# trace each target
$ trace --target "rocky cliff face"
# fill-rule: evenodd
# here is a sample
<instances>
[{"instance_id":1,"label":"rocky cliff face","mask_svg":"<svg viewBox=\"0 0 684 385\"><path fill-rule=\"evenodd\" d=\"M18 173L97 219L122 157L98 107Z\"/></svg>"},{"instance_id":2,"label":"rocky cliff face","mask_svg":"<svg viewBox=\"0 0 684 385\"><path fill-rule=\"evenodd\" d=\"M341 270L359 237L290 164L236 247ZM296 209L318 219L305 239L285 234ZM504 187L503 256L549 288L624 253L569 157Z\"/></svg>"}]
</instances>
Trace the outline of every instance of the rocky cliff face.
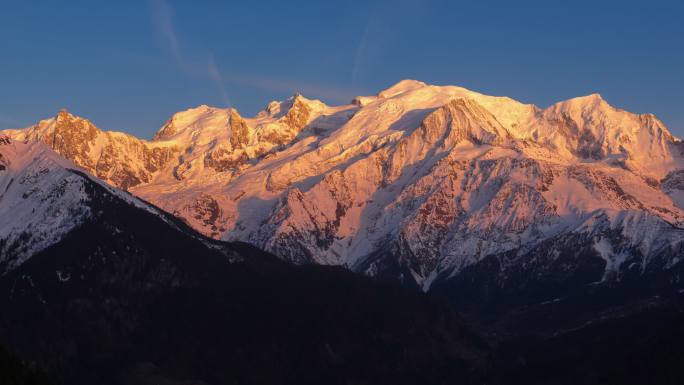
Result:
<instances>
[{"instance_id":1,"label":"rocky cliff face","mask_svg":"<svg viewBox=\"0 0 684 385\"><path fill-rule=\"evenodd\" d=\"M543 109L507 98L487 96L458 87L437 87L414 81L403 81L377 95L358 97L351 105L331 106L296 95L284 102L273 102L254 118L242 118L235 109L220 109L203 106L175 114L151 141L138 140L126 135L99 131L87 121L64 114L29 129L7 132L15 138L37 137L94 174L180 216L199 231L216 238L246 241L294 262L342 265L367 274L388 276L428 289L437 282L450 281L468 269L496 259L498 285L507 285L507 279L540 261L590 261L595 268L587 279L603 282L617 281L637 270L641 275L656 265L666 269L678 264L682 237L684 190L680 181L684 168L680 143L654 115L640 115L617 109L597 95L571 99ZM566 252L572 241L582 243L576 254Z\"/></svg>"},{"instance_id":2,"label":"rocky cliff face","mask_svg":"<svg viewBox=\"0 0 684 385\"><path fill-rule=\"evenodd\" d=\"M170 162L177 156L179 149L173 146L156 146L145 141L123 133L102 131L89 121L75 116L62 109L55 117L42 121L36 125L24 130L18 131L12 135L15 140L24 141L41 140L56 152L101 179L119 188L128 189L142 183L149 183L153 175Z\"/></svg>"}]
</instances>

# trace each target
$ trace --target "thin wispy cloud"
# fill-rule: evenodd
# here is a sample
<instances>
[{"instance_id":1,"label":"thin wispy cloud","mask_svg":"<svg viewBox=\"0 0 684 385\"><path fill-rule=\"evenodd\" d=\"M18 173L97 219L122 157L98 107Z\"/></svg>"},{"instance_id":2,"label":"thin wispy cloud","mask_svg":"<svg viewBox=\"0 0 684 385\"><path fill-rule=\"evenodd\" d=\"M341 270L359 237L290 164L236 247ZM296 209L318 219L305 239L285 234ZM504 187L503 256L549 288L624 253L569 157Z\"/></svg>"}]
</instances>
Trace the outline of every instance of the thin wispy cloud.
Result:
<instances>
[{"instance_id":1,"label":"thin wispy cloud","mask_svg":"<svg viewBox=\"0 0 684 385\"><path fill-rule=\"evenodd\" d=\"M225 87L223 78L219 70L215 60L214 55L210 53L208 61L208 72L215 85L216 85L221 97L222 101L225 106L232 106L227 92Z\"/></svg>"},{"instance_id":2,"label":"thin wispy cloud","mask_svg":"<svg viewBox=\"0 0 684 385\"><path fill-rule=\"evenodd\" d=\"M353 63L351 75L351 80L352 84L357 84L359 72L364 59L365 54L367 47L368 36L369 30L373 19L369 19L367 23L356 50Z\"/></svg>"},{"instance_id":3,"label":"thin wispy cloud","mask_svg":"<svg viewBox=\"0 0 684 385\"><path fill-rule=\"evenodd\" d=\"M376 8L369 11L368 20L359 39L354 55L351 70L351 84L360 84L364 79L364 73L368 72L370 66L377 62L380 57L390 49L396 38L392 32L392 25L396 21L387 18L386 10Z\"/></svg>"},{"instance_id":4,"label":"thin wispy cloud","mask_svg":"<svg viewBox=\"0 0 684 385\"><path fill-rule=\"evenodd\" d=\"M427 10L433 9L432 0L384 0L367 7L367 22L360 36L354 53L350 76L352 85L364 82L364 74L371 72L377 72L377 67L373 68L378 63L383 63L383 57L394 50L400 39L400 34L406 30L407 23L421 18Z\"/></svg>"},{"instance_id":5,"label":"thin wispy cloud","mask_svg":"<svg viewBox=\"0 0 684 385\"><path fill-rule=\"evenodd\" d=\"M166 0L148 0L151 18L156 33L163 42L170 53L179 69L189 76L208 77L214 84L219 92L222 103L228 106L232 105L225 84L230 83L280 93L286 92L291 93L299 92L310 97L325 99L336 102L347 102L358 95L358 91L351 87L318 83L304 82L291 79L279 79L247 74L239 74L233 71L221 71L213 53L209 52L206 67L197 66L187 61L174 25L173 11L169 4ZM356 67L354 76L358 73L358 65Z\"/></svg>"},{"instance_id":6,"label":"thin wispy cloud","mask_svg":"<svg viewBox=\"0 0 684 385\"><path fill-rule=\"evenodd\" d=\"M149 7L152 20L157 33L167 46L177 65L183 70L187 70L187 66L174 28L172 11L166 0L148 0Z\"/></svg>"}]
</instances>

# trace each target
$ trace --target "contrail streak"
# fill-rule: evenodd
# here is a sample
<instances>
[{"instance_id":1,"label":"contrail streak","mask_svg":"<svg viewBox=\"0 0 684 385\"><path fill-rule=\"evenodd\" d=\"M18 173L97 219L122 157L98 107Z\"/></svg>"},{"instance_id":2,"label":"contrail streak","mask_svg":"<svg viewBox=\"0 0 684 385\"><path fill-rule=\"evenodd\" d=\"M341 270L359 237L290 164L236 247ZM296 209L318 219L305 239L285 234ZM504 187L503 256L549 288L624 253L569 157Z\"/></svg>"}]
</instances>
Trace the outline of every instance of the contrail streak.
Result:
<instances>
[{"instance_id":1,"label":"contrail streak","mask_svg":"<svg viewBox=\"0 0 684 385\"><path fill-rule=\"evenodd\" d=\"M208 71L209 75L217 87L221 97L222 101L225 106L232 106L226 90L224 84L223 78L218 68L213 54L210 53L208 61Z\"/></svg>"}]
</instances>

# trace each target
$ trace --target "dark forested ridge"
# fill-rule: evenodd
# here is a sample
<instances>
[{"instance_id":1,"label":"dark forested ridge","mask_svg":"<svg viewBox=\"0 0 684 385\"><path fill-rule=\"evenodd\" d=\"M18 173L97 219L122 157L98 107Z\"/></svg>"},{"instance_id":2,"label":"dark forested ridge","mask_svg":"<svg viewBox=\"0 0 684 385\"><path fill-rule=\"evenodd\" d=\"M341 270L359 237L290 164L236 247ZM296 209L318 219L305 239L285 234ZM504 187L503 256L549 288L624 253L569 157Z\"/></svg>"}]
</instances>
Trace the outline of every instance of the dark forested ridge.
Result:
<instances>
[{"instance_id":1,"label":"dark forested ridge","mask_svg":"<svg viewBox=\"0 0 684 385\"><path fill-rule=\"evenodd\" d=\"M53 384L48 375L40 370L24 362L1 346L0 347L0 383L4 385L48 385Z\"/></svg>"}]
</instances>

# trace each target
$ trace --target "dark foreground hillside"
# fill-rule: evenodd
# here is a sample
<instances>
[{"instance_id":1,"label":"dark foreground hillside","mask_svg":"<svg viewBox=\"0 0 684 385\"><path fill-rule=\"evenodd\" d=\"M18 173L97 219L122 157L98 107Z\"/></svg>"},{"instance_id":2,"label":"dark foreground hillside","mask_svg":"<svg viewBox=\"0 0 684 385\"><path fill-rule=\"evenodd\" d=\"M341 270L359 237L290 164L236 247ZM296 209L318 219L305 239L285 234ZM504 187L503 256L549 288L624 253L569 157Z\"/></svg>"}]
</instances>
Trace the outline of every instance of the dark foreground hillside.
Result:
<instances>
[{"instance_id":1,"label":"dark foreground hillside","mask_svg":"<svg viewBox=\"0 0 684 385\"><path fill-rule=\"evenodd\" d=\"M421 293L397 285L375 282L338 268L310 266L294 268L248 246L221 244L202 239L181 224L169 225L168 220L128 204L97 184L86 183L90 209L98 215L0 279L0 343L49 374L53 384L436 384L479 383L488 363L488 353L482 342L467 330L452 309Z\"/></svg>"},{"instance_id":2,"label":"dark foreground hillside","mask_svg":"<svg viewBox=\"0 0 684 385\"><path fill-rule=\"evenodd\" d=\"M555 275L544 275L529 271L500 279L497 271L490 269L473 269L459 278L434 288L432 295L451 302L461 313L469 325L488 341L495 356L488 383L507 385L562 385L585 384L597 385L654 384L682 384L684 376L684 291L679 278L684 267L681 262L666 270L658 270L643 275L622 276L620 280L600 282L588 267L600 260L595 255L571 250L573 257L565 260L569 265L585 267L574 269L558 269Z\"/></svg>"},{"instance_id":3,"label":"dark foreground hillside","mask_svg":"<svg viewBox=\"0 0 684 385\"><path fill-rule=\"evenodd\" d=\"M615 385L644 384L679 385L684 377L684 314L682 304L670 302L665 305L658 305L627 316L595 322L578 329L553 336L542 338L526 337L508 341L497 348L497 369L493 374L492 382L497 384L554 385L584 384L589 385Z\"/></svg>"},{"instance_id":4,"label":"dark foreground hillside","mask_svg":"<svg viewBox=\"0 0 684 385\"><path fill-rule=\"evenodd\" d=\"M17 357L2 347L0 347L0 384L7 385L50 385L52 382L47 374L28 365Z\"/></svg>"}]
</instances>

